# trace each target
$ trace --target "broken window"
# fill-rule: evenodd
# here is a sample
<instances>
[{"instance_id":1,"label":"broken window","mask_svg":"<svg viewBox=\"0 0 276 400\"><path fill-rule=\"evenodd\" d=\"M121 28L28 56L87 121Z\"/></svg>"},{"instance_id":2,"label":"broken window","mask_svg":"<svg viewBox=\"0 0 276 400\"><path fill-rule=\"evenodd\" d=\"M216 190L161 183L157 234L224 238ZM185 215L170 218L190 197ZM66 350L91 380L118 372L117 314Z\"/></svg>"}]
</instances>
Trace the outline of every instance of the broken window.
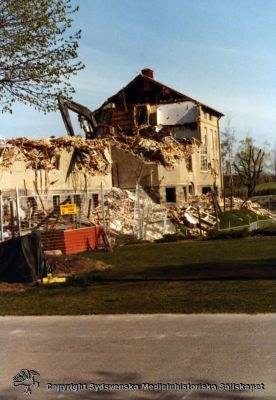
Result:
<instances>
[{"instance_id":1,"label":"broken window","mask_svg":"<svg viewBox=\"0 0 276 400\"><path fill-rule=\"evenodd\" d=\"M200 168L201 172L207 172L208 170L208 157L207 146L201 146L200 151Z\"/></svg>"},{"instance_id":2,"label":"broken window","mask_svg":"<svg viewBox=\"0 0 276 400\"><path fill-rule=\"evenodd\" d=\"M166 188L166 202L169 203L175 203L176 201L176 188L174 187L170 187L172 188Z\"/></svg>"},{"instance_id":3,"label":"broken window","mask_svg":"<svg viewBox=\"0 0 276 400\"><path fill-rule=\"evenodd\" d=\"M138 105L140 106L135 106L134 110L134 114L135 124L137 126L144 125L148 125L149 123L149 116L148 109L147 105Z\"/></svg>"}]
</instances>

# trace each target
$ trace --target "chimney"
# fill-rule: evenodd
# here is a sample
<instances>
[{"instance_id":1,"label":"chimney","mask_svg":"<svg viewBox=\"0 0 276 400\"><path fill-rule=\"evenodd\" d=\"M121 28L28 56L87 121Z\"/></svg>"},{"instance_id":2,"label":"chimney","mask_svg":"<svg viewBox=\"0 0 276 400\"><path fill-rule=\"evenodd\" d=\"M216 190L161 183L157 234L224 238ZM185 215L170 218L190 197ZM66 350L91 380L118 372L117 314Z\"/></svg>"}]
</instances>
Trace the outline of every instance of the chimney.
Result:
<instances>
[{"instance_id":1,"label":"chimney","mask_svg":"<svg viewBox=\"0 0 276 400\"><path fill-rule=\"evenodd\" d=\"M154 71L148 68L143 69L141 71L142 75L146 76L152 79L154 79Z\"/></svg>"}]
</instances>

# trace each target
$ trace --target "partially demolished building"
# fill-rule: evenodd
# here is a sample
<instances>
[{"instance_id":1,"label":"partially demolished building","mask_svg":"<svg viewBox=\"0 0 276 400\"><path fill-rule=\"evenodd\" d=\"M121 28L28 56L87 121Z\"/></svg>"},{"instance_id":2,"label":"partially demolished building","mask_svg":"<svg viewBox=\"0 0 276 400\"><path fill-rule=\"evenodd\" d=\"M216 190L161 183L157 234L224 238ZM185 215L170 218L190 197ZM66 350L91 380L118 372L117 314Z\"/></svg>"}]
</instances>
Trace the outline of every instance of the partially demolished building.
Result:
<instances>
[{"instance_id":1,"label":"partially demolished building","mask_svg":"<svg viewBox=\"0 0 276 400\"><path fill-rule=\"evenodd\" d=\"M125 189L134 188L138 181L155 200L161 203L171 203L182 204L189 201L189 196L205 194L215 187L220 192L222 184L219 120L224 114L159 82L154 79L152 70L145 69L126 86L106 101L95 113L99 126L97 132L98 136L110 138L112 146L112 159L113 163L112 174L113 185Z\"/></svg>"},{"instance_id":2,"label":"partially demolished building","mask_svg":"<svg viewBox=\"0 0 276 400\"><path fill-rule=\"evenodd\" d=\"M126 86L117 93L106 100L103 105L94 112L84 107L85 115L79 115L81 122L86 123L87 139L71 136L33 140L25 138L6 140L0 147L0 174L1 190L17 188L26 195L32 192L41 193L70 191L77 192L100 188L101 184L106 189L117 187L124 189L134 189L138 183L157 203L182 205L188 203L190 196L205 194L214 188L220 193L222 184L219 121L223 114L155 80L151 69L145 69ZM88 114L92 116L94 123L89 125Z\"/></svg>"}]
</instances>

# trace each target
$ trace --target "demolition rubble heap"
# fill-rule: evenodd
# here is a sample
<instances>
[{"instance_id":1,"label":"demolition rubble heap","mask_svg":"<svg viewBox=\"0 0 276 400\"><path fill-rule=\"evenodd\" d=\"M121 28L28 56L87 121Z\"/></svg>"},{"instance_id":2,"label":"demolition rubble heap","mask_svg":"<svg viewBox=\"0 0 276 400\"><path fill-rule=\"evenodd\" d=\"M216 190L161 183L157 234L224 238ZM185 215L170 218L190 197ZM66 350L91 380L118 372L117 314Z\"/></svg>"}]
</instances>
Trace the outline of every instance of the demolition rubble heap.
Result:
<instances>
[{"instance_id":1,"label":"demolition rubble heap","mask_svg":"<svg viewBox=\"0 0 276 400\"><path fill-rule=\"evenodd\" d=\"M256 214L263 217L271 218L275 219L275 214L268 210L269 209L262 208L260 204L258 202L254 202L248 199L245 203L242 199L233 197L233 209L239 209L242 207L246 208L251 211L252 211ZM230 210L230 198L226 198L226 203L225 201L226 209Z\"/></svg>"},{"instance_id":2,"label":"demolition rubble heap","mask_svg":"<svg viewBox=\"0 0 276 400\"><path fill-rule=\"evenodd\" d=\"M137 202L137 190L136 193L127 190L123 190L114 187L105 194L105 202L104 202L106 213L105 218L112 234L116 236L121 235L134 235L139 237L140 239L151 240L157 239L162 237L164 233L174 233L175 229L167 218L167 210L163 207L153 202L145 192L139 187L139 206ZM103 219L102 212L102 207L100 206L94 209L91 221L96 224L102 223Z\"/></svg>"},{"instance_id":3,"label":"demolition rubble heap","mask_svg":"<svg viewBox=\"0 0 276 400\"><path fill-rule=\"evenodd\" d=\"M197 144L197 140L179 139L175 139L167 133L156 132L151 129L144 129L142 130L135 130L128 134L124 133L119 130L103 139L86 140L80 137L66 136L58 138L46 138L35 140L24 138L10 139L5 141L5 146L0 147L0 157L1 165L8 168L12 165L15 159L25 161L28 168L49 170L54 169L58 158L64 148L69 152L73 150L72 158L73 170L78 171L92 175L99 174L105 174L111 161L108 151L109 146L115 146L130 153L146 162L157 162L166 167L172 167L182 160L188 161L190 157L193 153Z\"/></svg>"},{"instance_id":4,"label":"demolition rubble heap","mask_svg":"<svg viewBox=\"0 0 276 400\"><path fill-rule=\"evenodd\" d=\"M193 196L190 201L189 205L177 207L172 205L169 209L168 216L175 225L177 227L181 230L185 230L188 237L189 236L197 236L200 234L199 225L199 211L196 205L200 203L200 220L202 232L204 234L212 228L216 227L216 222L214 205L210 195L208 193L207 195ZM239 198L233 198L233 210L238 210L242 208L245 208L262 217L270 218L275 220L275 214L268 210L261 207L259 203L248 200L246 202ZM230 210L230 198L226 198L225 202L226 210ZM221 210L223 210L223 203L221 200L220 205Z\"/></svg>"},{"instance_id":5,"label":"demolition rubble heap","mask_svg":"<svg viewBox=\"0 0 276 400\"><path fill-rule=\"evenodd\" d=\"M188 163L190 158L199 142L194 139L175 139L168 131L164 129L160 132L156 132L151 128L145 128L140 130L133 130L127 134L119 130L113 135L109 134L110 141L116 146L130 153L146 162L157 162L166 167L172 167L184 159Z\"/></svg>"},{"instance_id":6,"label":"demolition rubble heap","mask_svg":"<svg viewBox=\"0 0 276 400\"><path fill-rule=\"evenodd\" d=\"M33 140L26 138L19 138L6 140L5 145L0 150L0 155L1 165L7 168L11 166L15 159L25 161L28 167L37 170L41 169L48 170L54 169L58 158L64 149L72 153L72 166L71 171L80 171L91 175L100 174L106 174L108 166L110 165L110 158L108 150L109 145L107 140L101 139L90 141L77 137L70 137L66 136L58 138L45 138L38 140Z\"/></svg>"}]
</instances>

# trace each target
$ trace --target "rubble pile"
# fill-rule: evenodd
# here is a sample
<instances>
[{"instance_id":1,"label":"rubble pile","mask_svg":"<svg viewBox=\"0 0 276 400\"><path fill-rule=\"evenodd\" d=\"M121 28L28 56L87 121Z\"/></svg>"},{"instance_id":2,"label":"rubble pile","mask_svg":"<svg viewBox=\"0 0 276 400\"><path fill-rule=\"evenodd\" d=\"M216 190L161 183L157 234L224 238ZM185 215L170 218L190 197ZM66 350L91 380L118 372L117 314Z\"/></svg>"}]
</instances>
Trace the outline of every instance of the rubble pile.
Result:
<instances>
[{"instance_id":1,"label":"rubble pile","mask_svg":"<svg viewBox=\"0 0 276 400\"><path fill-rule=\"evenodd\" d=\"M68 152L74 149L74 152L72 158L72 163L74 166L74 170L80 171L92 175L99 174L106 174L109 166L112 162L111 157L109 151L109 143L107 139L102 139L86 140L79 137L68 136L51 140L60 150L65 148Z\"/></svg>"},{"instance_id":2,"label":"rubble pile","mask_svg":"<svg viewBox=\"0 0 276 400\"><path fill-rule=\"evenodd\" d=\"M82 273L86 272L95 271L101 271L109 269L113 266L110 265L98 260L94 260L90 258L84 257L77 255L62 255L60 256L48 256L47 258L50 268L51 272L56 276L77 276Z\"/></svg>"},{"instance_id":3,"label":"rubble pile","mask_svg":"<svg viewBox=\"0 0 276 400\"><path fill-rule=\"evenodd\" d=\"M261 207L261 206L258 202L254 202L248 199L245 203L242 199L233 197L233 209L239 209L242 207L246 208L251 211L252 211L258 215L269 218L274 218L275 220L275 214L273 213L269 210ZM225 205L226 205L226 209L230 209L230 198L226 198Z\"/></svg>"},{"instance_id":4,"label":"rubble pile","mask_svg":"<svg viewBox=\"0 0 276 400\"><path fill-rule=\"evenodd\" d=\"M175 139L169 135L165 136L159 135L159 136L152 134L150 137L146 136L142 136L139 132L134 135L127 135L118 131L109 138L112 140L113 144L122 149L131 153L135 156L140 158L146 162L158 162L167 167L172 167L182 160L188 161L195 150L197 144L197 140L181 139Z\"/></svg>"},{"instance_id":5,"label":"rubble pile","mask_svg":"<svg viewBox=\"0 0 276 400\"><path fill-rule=\"evenodd\" d=\"M98 140L88 141L79 137L72 137L66 136L58 138L44 138L39 140L35 140L24 138L10 139L5 142L7 146L3 146L0 150L0 155L1 165L8 168L12 165L15 159L25 161L28 168L50 170L56 168L57 160L64 148L69 152L73 151L71 165L71 171L80 171L91 175L107 173L108 166L112 163L108 149L109 145L108 140Z\"/></svg>"},{"instance_id":6,"label":"rubble pile","mask_svg":"<svg viewBox=\"0 0 276 400\"><path fill-rule=\"evenodd\" d=\"M164 233L174 233L175 229L171 226L170 221L166 221L166 211L164 208L150 200L146 193L144 198L140 197L140 216L139 221L136 220L137 216L137 210L135 210L135 204L137 207L137 202L135 199L135 193L128 190L122 190L115 187L105 194L105 212L106 221L111 233L115 235L133 235L135 230L135 225L139 223L142 233L142 238L148 240L154 240L162 237ZM93 210L91 221L96 224L102 223L102 207L99 206ZM166 232L164 232L165 222L166 224ZM142 192L141 187L140 190Z\"/></svg>"},{"instance_id":7,"label":"rubble pile","mask_svg":"<svg viewBox=\"0 0 276 400\"><path fill-rule=\"evenodd\" d=\"M186 235L197 236L200 234L199 229L199 219L200 217L201 226L203 233L216 226L215 211L212 201L209 195L193 196L189 206L171 206L169 210L168 216L175 225L182 230L186 230ZM253 202L249 200L245 202L239 198L233 198L233 210L237 210L243 207L251 211L260 216L275 219L275 215L268 210L261 207L259 203ZM226 206L226 210L230 210L230 198L226 198L225 204ZM196 204L200 203L200 216ZM223 204L221 201L220 205L223 210Z\"/></svg>"},{"instance_id":8,"label":"rubble pile","mask_svg":"<svg viewBox=\"0 0 276 400\"><path fill-rule=\"evenodd\" d=\"M126 234L133 234L133 215L134 209L135 195L131 192L127 190L122 190L118 188L113 188L105 194L105 206L107 210L107 218L111 232ZM98 220L102 219L102 212L101 205L94 210L93 214Z\"/></svg>"},{"instance_id":9,"label":"rubble pile","mask_svg":"<svg viewBox=\"0 0 276 400\"><path fill-rule=\"evenodd\" d=\"M152 132L150 136L146 130L146 134L139 131L128 135L118 130L116 133L110 134L106 139L100 139L86 140L80 137L68 136L57 138L45 138L33 140L26 137L6 140L5 145L0 150L0 157L1 165L7 168L11 166L15 159L25 161L28 168L50 170L55 168L58 158L64 148L69 152L73 150L72 161L72 169L93 175L98 173L106 174L108 167L112 162L108 149L110 145L116 146L130 153L146 162L158 162L167 167L172 167L182 160L188 161L197 146L197 141L193 139L175 139L171 136L167 134L166 136Z\"/></svg>"},{"instance_id":10,"label":"rubble pile","mask_svg":"<svg viewBox=\"0 0 276 400\"><path fill-rule=\"evenodd\" d=\"M202 234L204 234L210 229L216 227L216 219L214 216L214 211L210 204L206 201L206 206L200 209L200 214L196 207L191 205L187 207L188 206L177 207L175 206L170 208L168 215L171 220L180 230L185 231L187 236L199 236L200 234L199 222L202 230Z\"/></svg>"}]
</instances>

